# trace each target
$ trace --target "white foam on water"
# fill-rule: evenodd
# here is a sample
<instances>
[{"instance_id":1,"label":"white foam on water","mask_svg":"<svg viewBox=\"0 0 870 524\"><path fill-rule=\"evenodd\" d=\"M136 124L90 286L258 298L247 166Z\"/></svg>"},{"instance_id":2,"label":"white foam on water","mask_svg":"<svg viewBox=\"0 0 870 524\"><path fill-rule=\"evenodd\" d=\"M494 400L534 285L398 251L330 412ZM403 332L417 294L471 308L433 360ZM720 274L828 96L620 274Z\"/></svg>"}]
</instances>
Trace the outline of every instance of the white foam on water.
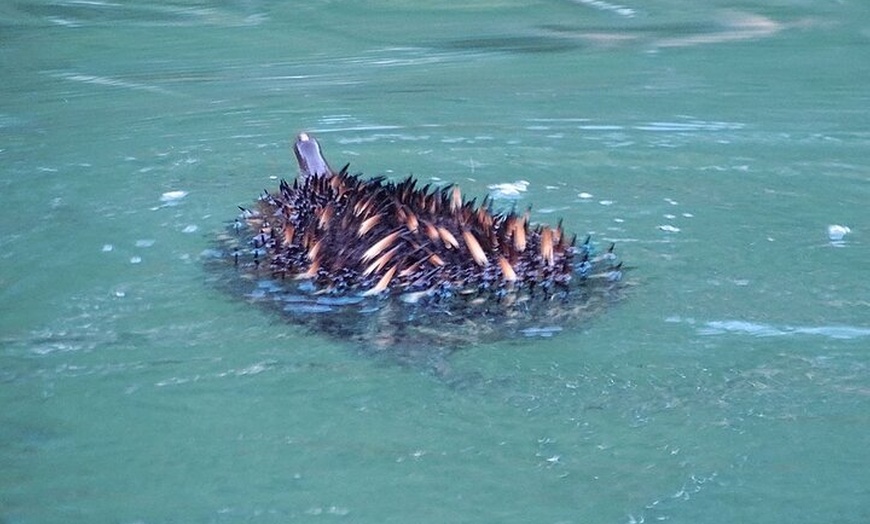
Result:
<instances>
[{"instance_id":1,"label":"white foam on water","mask_svg":"<svg viewBox=\"0 0 870 524\"><path fill-rule=\"evenodd\" d=\"M496 199L517 199L521 197L522 193L526 192L530 183L525 180L517 180L519 181L494 184L488 186L491 198Z\"/></svg>"},{"instance_id":2,"label":"white foam on water","mask_svg":"<svg viewBox=\"0 0 870 524\"><path fill-rule=\"evenodd\" d=\"M182 199L188 195L188 191L179 190L174 191L165 192L161 195L160 200L162 202L176 202Z\"/></svg>"},{"instance_id":3,"label":"white foam on water","mask_svg":"<svg viewBox=\"0 0 870 524\"><path fill-rule=\"evenodd\" d=\"M829 240L833 242L838 242L843 240L847 234L851 233L851 229L847 226L836 224L832 224L827 227L827 232Z\"/></svg>"},{"instance_id":4,"label":"white foam on water","mask_svg":"<svg viewBox=\"0 0 870 524\"><path fill-rule=\"evenodd\" d=\"M555 334L562 331L562 327L558 326L548 326L544 327L532 327L521 330L521 333L526 337L540 337L547 338L551 337Z\"/></svg>"}]
</instances>

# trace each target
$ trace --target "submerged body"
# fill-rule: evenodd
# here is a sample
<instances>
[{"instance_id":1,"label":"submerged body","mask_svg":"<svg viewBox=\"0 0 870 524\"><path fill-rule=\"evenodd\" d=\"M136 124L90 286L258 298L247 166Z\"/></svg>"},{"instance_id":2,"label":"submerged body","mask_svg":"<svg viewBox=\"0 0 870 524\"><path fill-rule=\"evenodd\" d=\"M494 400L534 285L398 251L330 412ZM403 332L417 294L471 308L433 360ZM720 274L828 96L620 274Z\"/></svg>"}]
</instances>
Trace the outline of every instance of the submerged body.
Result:
<instances>
[{"instance_id":1,"label":"submerged body","mask_svg":"<svg viewBox=\"0 0 870 524\"><path fill-rule=\"evenodd\" d=\"M566 327L581 324L620 298L623 287L621 266L611 248L598 254L588 238L579 244L561 228L529 222L529 212L492 212L486 199L480 204L462 199L458 188L419 188L412 177L396 183L380 178L368 179L331 169L315 139L302 134L294 146L300 173L292 183L282 181L277 192L265 192L252 210L244 209L233 228L220 238L221 249L208 265L215 270L214 283L270 309L277 309L294 321L326 334L357 342L366 353L386 354L393 360L443 367L443 356L460 347L508 336L550 336Z\"/></svg>"}]
</instances>

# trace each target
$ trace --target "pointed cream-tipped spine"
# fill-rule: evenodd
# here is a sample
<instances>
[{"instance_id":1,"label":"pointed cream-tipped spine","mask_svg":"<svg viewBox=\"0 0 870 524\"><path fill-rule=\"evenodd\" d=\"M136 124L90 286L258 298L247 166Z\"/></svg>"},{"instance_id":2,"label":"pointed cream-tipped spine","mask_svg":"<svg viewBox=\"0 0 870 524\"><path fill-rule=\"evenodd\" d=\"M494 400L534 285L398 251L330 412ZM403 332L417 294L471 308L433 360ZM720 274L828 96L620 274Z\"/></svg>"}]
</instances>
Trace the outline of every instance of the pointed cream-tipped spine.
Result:
<instances>
[{"instance_id":1,"label":"pointed cream-tipped spine","mask_svg":"<svg viewBox=\"0 0 870 524\"><path fill-rule=\"evenodd\" d=\"M482 267L488 264L488 260L483 249L478 241L470 231L464 230L463 233L463 238L468 249L476 263Z\"/></svg>"},{"instance_id":2,"label":"pointed cream-tipped spine","mask_svg":"<svg viewBox=\"0 0 870 524\"><path fill-rule=\"evenodd\" d=\"M389 234L373 245L362 255L362 261L365 262L373 258L392 245L398 237L400 232L396 231Z\"/></svg>"},{"instance_id":3,"label":"pointed cream-tipped spine","mask_svg":"<svg viewBox=\"0 0 870 524\"><path fill-rule=\"evenodd\" d=\"M396 266L392 266L384 275L378 282L376 286L361 294L364 296L370 296L379 294L387 289L395 274L396 270Z\"/></svg>"}]
</instances>

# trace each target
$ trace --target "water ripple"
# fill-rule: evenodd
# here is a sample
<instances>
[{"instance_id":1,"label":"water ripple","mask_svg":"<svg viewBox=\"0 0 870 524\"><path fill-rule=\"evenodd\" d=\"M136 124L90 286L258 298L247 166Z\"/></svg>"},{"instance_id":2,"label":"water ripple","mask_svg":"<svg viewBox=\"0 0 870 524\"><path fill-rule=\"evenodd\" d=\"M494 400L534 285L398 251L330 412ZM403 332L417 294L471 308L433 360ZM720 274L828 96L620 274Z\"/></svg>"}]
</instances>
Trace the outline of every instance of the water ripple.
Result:
<instances>
[{"instance_id":1,"label":"water ripple","mask_svg":"<svg viewBox=\"0 0 870 524\"><path fill-rule=\"evenodd\" d=\"M759 337L764 337L798 335L814 335L837 339L853 339L870 336L870 328L854 326L778 326L737 320L727 320L723 321L714 321L706 322L702 327L698 328L698 333L705 336L731 333L749 335Z\"/></svg>"}]
</instances>

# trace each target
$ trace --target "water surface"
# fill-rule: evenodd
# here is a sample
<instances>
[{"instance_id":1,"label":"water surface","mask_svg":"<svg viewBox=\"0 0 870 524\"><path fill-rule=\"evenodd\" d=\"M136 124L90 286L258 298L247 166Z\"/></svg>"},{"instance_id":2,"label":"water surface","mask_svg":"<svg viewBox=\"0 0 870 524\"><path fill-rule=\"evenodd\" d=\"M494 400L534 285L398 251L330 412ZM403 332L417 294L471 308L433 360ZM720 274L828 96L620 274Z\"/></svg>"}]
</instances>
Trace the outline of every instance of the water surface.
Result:
<instances>
[{"instance_id":1,"label":"water surface","mask_svg":"<svg viewBox=\"0 0 870 524\"><path fill-rule=\"evenodd\" d=\"M868 184L868 7L859 2L731 2L481 1L462 6L433 2L103 2L23 0L0 7L2 95L0 106L0 518L5 522L333 521L374 522L866 522L870 517L870 446ZM330 158L369 173L461 184L466 195L485 195L491 185L527 180L517 205L533 205L533 218L616 244L636 283L631 298L587 325L554 335L478 344L452 355L449 366L470 380L454 382L361 353L349 342L313 333L210 286L200 256L238 208L295 171L288 143L301 129L317 134ZM828 237L831 224L851 228L840 241Z\"/></svg>"}]
</instances>

